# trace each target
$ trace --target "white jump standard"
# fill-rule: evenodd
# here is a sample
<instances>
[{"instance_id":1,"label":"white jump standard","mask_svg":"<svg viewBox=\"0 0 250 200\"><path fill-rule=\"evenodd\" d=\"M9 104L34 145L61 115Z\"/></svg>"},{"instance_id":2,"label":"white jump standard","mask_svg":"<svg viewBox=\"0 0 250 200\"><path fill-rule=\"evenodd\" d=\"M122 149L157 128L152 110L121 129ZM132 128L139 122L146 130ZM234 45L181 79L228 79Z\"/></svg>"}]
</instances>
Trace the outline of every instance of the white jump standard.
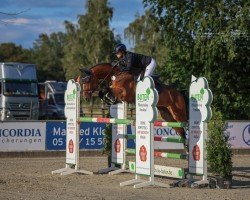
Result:
<instances>
[{"instance_id":1,"label":"white jump standard","mask_svg":"<svg viewBox=\"0 0 250 200\"><path fill-rule=\"evenodd\" d=\"M53 171L52 170L52 174L56 174L58 173L62 175L66 175L74 173L79 173L91 175L94 173L89 171L79 169L79 132L80 128L79 125L78 120L80 116L80 85L73 80L69 80L67 85L67 89L65 93L65 106L66 126L67 130L66 139L66 166L67 167Z\"/></svg>"},{"instance_id":2,"label":"white jump standard","mask_svg":"<svg viewBox=\"0 0 250 200\"><path fill-rule=\"evenodd\" d=\"M120 186L134 185L134 188L139 188L147 186L171 187L167 184L162 183L154 181L154 141L153 128L154 124L153 123L157 118L158 111L156 107L159 97L154 85L154 80L150 77L145 77L142 81L138 82L136 89L136 154L135 179L120 183ZM149 181L141 179L141 175L149 176Z\"/></svg>"}]
</instances>

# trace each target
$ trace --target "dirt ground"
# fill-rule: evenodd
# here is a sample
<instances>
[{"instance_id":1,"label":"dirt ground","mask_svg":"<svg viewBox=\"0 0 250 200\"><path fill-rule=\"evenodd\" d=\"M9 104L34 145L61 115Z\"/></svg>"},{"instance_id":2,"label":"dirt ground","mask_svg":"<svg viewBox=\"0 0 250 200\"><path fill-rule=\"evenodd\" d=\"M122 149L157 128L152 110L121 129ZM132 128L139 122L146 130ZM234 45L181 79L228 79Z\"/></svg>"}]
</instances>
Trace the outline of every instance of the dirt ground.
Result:
<instances>
[{"instance_id":1,"label":"dirt ground","mask_svg":"<svg viewBox=\"0 0 250 200\"><path fill-rule=\"evenodd\" d=\"M65 167L65 157L10 158L0 158L0 199L33 199L37 200L44 199L61 199L59 200L77 199L141 199L145 200L150 199L169 199L173 200L184 199L219 199L223 200L238 199L249 199L250 191L250 156L238 155L233 158L234 171L233 184L233 189L226 190L216 189L204 189L182 188L165 188L151 187L140 189L134 189L132 186L120 187L120 183L134 178L133 174L126 173L112 176L107 174L82 175L76 174L64 176L58 175L52 175L51 171ZM85 157L80 160L82 169L89 170L95 172L107 166L106 157ZM173 166L183 166L187 164L186 161L175 161L166 159L164 161ZM158 181L165 183L172 183L174 180L162 178Z\"/></svg>"}]
</instances>

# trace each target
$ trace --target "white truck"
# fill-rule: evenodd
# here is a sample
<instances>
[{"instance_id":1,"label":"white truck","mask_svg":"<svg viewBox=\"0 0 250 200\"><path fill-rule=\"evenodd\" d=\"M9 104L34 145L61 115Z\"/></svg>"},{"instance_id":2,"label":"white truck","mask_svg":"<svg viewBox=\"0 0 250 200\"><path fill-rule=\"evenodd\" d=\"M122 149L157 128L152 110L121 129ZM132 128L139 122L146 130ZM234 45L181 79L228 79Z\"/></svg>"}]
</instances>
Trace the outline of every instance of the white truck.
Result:
<instances>
[{"instance_id":1,"label":"white truck","mask_svg":"<svg viewBox=\"0 0 250 200\"><path fill-rule=\"evenodd\" d=\"M37 120L39 113L38 95L37 88L37 81L36 66L33 64L16 63L12 62L8 62L4 63L0 63L0 121L15 120Z\"/></svg>"},{"instance_id":2,"label":"white truck","mask_svg":"<svg viewBox=\"0 0 250 200\"><path fill-rule=\"evenodd\" d=\"M67 88L67 83L65 82L49 81L47 81L43 83L38 83L39 97L39 119L65 119L64 110L65 104L64 99L64 95Z\"/></svg>"}]
</instances>

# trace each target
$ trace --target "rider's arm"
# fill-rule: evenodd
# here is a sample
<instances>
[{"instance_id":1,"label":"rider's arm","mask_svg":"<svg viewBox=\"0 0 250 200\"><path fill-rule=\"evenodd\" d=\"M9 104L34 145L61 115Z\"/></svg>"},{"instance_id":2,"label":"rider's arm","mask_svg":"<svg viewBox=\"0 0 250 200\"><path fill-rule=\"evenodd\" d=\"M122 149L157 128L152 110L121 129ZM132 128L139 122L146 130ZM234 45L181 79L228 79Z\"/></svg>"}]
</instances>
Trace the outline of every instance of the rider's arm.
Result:
<instances>
[{"instance_id":1,"label":"rider's arm","mask_svg":"<svg viewBox=\"0 0 250 200\"><path fill-rule=\"evenodd\" d=\"M127 63L125 58L121 58L123 59L116 60L111 63L111 64L113 67L117 67L122 71L129 71L128 67L127 69L127 64L125 63Z\"/></svg>"},{"instance_id":2,"label":"rider's arm","mask_svg":"<svg viewBox=\"0 0 250 200\"><path fill-rule=\"evenodd\" d=\"M130 69L127 64L127 60L124 58L123 60L122 58L119 64L119 68L123 71L127 71L126 72L130 71Z\"/></svg>"},{"instance_id":3,"label":"rider's arm","mask_svg":"<svg viewBox=\"0 0 250 200\"><path fill-rule=\"evenodd\" d=\"M127 52L126 56L125 57L126 70L124 71L127 71L131 73L133 73L133 69L135 66L136 54L131 52Z\"/></svg>"},{"instance_id":4,"label":"rider's arm","mask_svg":"<svg viewBox=\"0 0 250 200\"><path fill-rule=\"evenodd\" d=\"M118 67L120 61L119 60L115 60L111 62L112 67Z\"/></svg>"}]
</instances>

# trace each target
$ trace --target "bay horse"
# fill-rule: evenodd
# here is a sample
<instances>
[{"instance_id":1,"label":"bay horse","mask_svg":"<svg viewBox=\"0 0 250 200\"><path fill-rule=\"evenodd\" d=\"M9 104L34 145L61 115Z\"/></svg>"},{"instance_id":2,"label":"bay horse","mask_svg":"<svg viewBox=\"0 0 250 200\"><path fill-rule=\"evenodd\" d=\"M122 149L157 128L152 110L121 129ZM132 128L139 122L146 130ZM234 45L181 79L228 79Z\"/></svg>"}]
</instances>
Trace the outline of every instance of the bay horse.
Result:
<instances>
[{"instance_id":1,"label":"bay horse","mask_svg":"<svg viewBox=\"0 0 250 200\"><path fill-rule=\"evenodd\" d=\"M79 69L83 73L76 79L82 86L83 91L83 95L85 99L90 100L94 92L100 89L99 86L105 83L111 90L114 96L120 100L129 103L134 103L135 101L136 80L134 76L127 72L121 72L118 67L114 67L109 63L102 63L94 66L89 69ZM173 88L164 84L161 84L161 91L159 95L159 100L157 106L161 116L165 121L172 122L187 122L187 117L186 104L183 96L180 92ZM174 128L179 135L185 138L185 132L183 128Z\"/></svg>"}]
</instances>

